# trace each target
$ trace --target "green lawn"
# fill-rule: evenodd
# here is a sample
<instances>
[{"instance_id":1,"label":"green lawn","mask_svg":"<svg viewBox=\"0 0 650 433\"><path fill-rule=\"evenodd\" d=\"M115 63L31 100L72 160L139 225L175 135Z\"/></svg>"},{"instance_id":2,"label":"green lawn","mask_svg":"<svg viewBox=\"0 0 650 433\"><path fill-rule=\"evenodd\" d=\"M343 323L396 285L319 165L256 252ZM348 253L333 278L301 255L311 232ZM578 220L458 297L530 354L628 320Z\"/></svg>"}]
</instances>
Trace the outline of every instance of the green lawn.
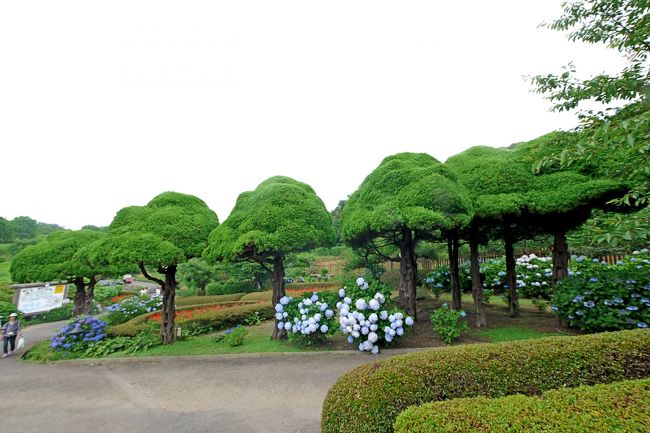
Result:
<instances>
[{"instance_id":1,"label":"green lawn","mask_svg":"<svg viewBox=\"0 0 650 433\"><path fill-rule=\"evenodd\" d=\"M542 332L522 326L512 326L508 327L505 327L493 329L488 329L477 331L473 335L486 338L493 343L509 341L541 338L551 336L565 335L567 334L555 333L550 333Z\"/></svg>"},{"instance_id":2,"label":"green lawn","mask_svg":"<svg viewBox=\"0 0 650 433\"><path fill-rule=\"evenodd\" d=\"M242 346L231 347L223 341L219 342L214 341L214 334L192 337L186 340L181 340L171 345L160 345L138 353L134 355L118 352L111 354L107 358L116 358L134 356L138 357L161 356L186 356L252 353L293 352L307 351L314 349L303 348L289 341L279 341L271 340L270 336L274 325L272 321L266 321L259 325L246 327L249 333ZM49 350L49 340L36 344L29 352L28 360L36 362L49 362L72 358Z\"/></svg>"}]
</instances>

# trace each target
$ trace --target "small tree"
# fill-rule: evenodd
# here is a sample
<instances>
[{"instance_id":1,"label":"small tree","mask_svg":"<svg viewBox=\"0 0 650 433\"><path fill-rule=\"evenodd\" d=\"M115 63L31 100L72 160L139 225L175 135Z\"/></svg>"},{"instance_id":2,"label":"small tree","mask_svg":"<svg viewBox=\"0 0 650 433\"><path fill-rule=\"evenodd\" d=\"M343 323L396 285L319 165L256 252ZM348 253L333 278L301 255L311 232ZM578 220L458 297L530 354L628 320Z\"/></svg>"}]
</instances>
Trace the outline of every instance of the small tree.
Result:
<instances>
[{"instance_id":1,"label":"small tree","mask_svg":"<svg viewBox=\"0 0 650 433\"><path fill-rule=\"evenodd\" d=\"M217 216L203 201L194 196L173 192L164 192L153 199L145 206L128 207L119 211L110 225L108 237L101 247L98 255L114 266L122 264L135 264L146 278L160 285L163 299L162 314L162 344L172 343L176 340L175 323L175 293L177 285L176 274L178 265L194 257L200 256L207 243L208 234L219 225ZM161 277L156 276L151 270L155 270Z\"/></svg>"},{"instance_id":2,"label":"small tree","mask_svg":"<svg viewBox=\"0 0 650 433\"><path fill-rule=\"evenodd\" d=\"M272 299L275 305L285 295L284 270L284 259L287 254L308 250L320 246L327 246L333 244L334 238L331 215L327 211L323 203L310 186L287 177L276 176L265 180L253 191L240 193L234 208L226 221L210 234L208 247L203 255L211 260L250 261L258 264L269 273L273 290ZM272 335L273 339L286 338L286 331L278 329L276 325Z\"/></svg>"},{"instance_id":3,"label":"small tree","mask_svg":"<svg viewBox=\"0 0 650 433\"><path fill-rule=\"evenodd\" d=\"M198 295L203 296L207 295L205 289L208 284L216 279L217 275L217 271L214 266L210 265L200 258L195 257L184 263L179 264L178 269L179 277L184 281L198 289Z\"/></svg>"},{"instance_id":4,"label":"small tree","mask_svg":"<svg viewBox=\"0 0 650 433\"><path fill-rule=\"evenodd\" d=\"M91 313L94 294L94 286L99 276L103 274L104 269L97 267L89 267L75 255L81 249L104 237L103 233L81 230L79 231L58 231L54 232L35 245L29 246L18 253L13 259L10 271L13 280L20 283L29 282L44 282L56 280L66 280L74 283L76 287L73 315Z\"/></svg>"},{"instance_id":5,"label":"small tree","mask_svg":"<svg viewBox=\"0 0 650 433\"><path fill-rule=\"evenodd\" d=\"M420 240L429 239L443 231L452 231L464 226L470 221L472 212L469 197L462 186L455 181L455 176L442 164L429 155L420 153L401 153L385 158L349 198L342 211L341 233L344 240L355 249L369 248L387 260L400 261L400 284L399 293L400 305L408 315L416 317L416 300L417 267L415 247ZM387 246L399 247L399 257L387 256L384 252Z\"/></svg>"}]
</instances>

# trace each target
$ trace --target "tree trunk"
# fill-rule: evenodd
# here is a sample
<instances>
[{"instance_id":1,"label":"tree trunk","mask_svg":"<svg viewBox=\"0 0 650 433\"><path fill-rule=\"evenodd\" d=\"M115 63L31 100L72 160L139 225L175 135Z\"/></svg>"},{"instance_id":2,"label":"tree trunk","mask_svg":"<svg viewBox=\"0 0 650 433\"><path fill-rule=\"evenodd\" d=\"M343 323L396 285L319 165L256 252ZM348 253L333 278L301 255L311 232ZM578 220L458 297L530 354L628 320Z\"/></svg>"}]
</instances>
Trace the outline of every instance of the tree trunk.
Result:
<instances>
[{"instance_id":1,"label":"tree trunk","mask_svg":"<svg viewBox=\"0 0 650 433\"><path fill-rule=\"evenodd\" d=\"M568 276L568 267L569 257L568 246L566 236L566 232L562 230L559 230L554 233L554 241L552 253L553 270L552 283L553 294L555 295L557 289L557 285L560 281Z\"/></svg>"},{"instance_id":2,"label":"tree trunk","mask_svg":"<svg viewBox=\"0 0 650 433\"><path fill-rule=\"evenodd\" d=\"M77 316L85 313L86 297L84 278L77 278L73 281L76 287L76 292L74 298L73 312L73 316Z\"/></svg>"},{"instance_id":3,"label":"tree trunk","mask_svg":"<svg viewBox=\"0 0 650 433\"><path fill-rule=\"evenodd\" d=\"M412 316L415 320L417 316L416 305L417 268L415 253L415 244L412 233L410 229L402 229L402 241L400 247L400 276L399 297L400 307L405 311L407 315Z\"/></svg>"},{"instance_id":4,"label":"tree trunk","mask_svg":"<svg viewBox=\"0 0 650 433\"><path fill-rule=\"evenodd\" d=\"M517 281L516 264L514 256L514 241L511 233L508 228L504 237L505 248L506 272L506 279L508 287L509 299L509 312L511 317L520 317L517 287Z\"/></svg>"},{"instance_id":5,"label":"tree trunk","mask_svg":"<svg viewBox=\"0 0 650 433\"><path fill-rule=\"evenodd\" d=\"M92 314L93 305L94 297L94 289L97 281L95 277L93 276L89 278L87 286L86 294L84 302L84 314Z\"/></svg>"},{"instance_id":6,"label":"tree trunk","mask_svg":"<svg viewBox=\"0 0 650 433\"><path fill-rule=\"evenodd\" d=\"M479 255L479 245L475 236L471 235L470 242L470 270L472 285L472 292L476 316L476 327L479 328L487 325L486 319L485 308L483 302L483 287L481 283Z\"/></svg>"},{"instance_id":7,"label":"tree trunk","mask_svg":"<svg viewBox=\"0 0 650 433\"><path fill-rule=\"evenodd\" d=\"M462 296L460 284L459 263L459 237L458 233L454 231L448 235L448 252L450 264L450 278L452 297L452 308L456 310L462 310Z\"/></svg>"},{"instance_id":8,"label":"tree trunk","mask_svg":"<svg viewBox=\"0 0 650 433\"><path fill-rule=\"evenodd\" d=\"M161 288L163 300L161 315L161 326L162 344L170 344L176 342L175 311L176 265L171 265L166 268L164 273L165 277L165 281Z\"/></svg>"},{"instance_id":9,"label":"tree trunk","mask_svg":"<svg viewBox=\"0 0 650 433\"><path fill-rule=\"evenodd\" d=\"M204 286L199 286L198 291L198 296L206 296L206 287Z\"/></svg>"},{"instance_id":10,"label":"tree trunk","mask_svg":"<svg viewBox=\"0 0 650 433\"><path fill-rule=\"evenodd\" d=\"M272 292L272 305L274 306L280 303L280 299L286 295L284 279L285 275L283 260L283 256L280 254L275 254L273 265L273 269L270 275L271 276ZM276 317L275 324L271 338L274 340L287 339L287 333L285 329L280 330L277 325L280 321Z\"/></svg>"}]
</instances>

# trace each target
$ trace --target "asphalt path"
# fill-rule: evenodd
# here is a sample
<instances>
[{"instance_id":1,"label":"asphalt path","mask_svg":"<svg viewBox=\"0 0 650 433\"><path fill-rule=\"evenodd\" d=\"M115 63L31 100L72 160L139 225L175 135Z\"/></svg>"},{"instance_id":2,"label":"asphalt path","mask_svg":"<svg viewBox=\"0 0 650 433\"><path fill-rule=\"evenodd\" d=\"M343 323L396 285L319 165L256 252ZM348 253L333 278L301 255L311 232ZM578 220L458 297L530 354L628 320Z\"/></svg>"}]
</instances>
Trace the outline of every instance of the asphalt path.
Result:
<instances>
[{"instance_id":1,"label":"asphalt path","mask_svg":"<svg viewBox=\"0 0 650 433\"><path fill-rule=\"evenodd\" d=\"M228 355L195 357L167 357L96 361L92 360L65 361L47 364L32 364L20 360L17 354L0 360L0 386L1 392L0 431L28 433L68 433L211 432L265 433L288 432L316 433L320 431L320 411L326 392L341 374L353 367L387 355L375 356L354 352L304 353ZM24 330L27 346L52 335L64 322L31 326Z\"/></svg>"}]
</instances>

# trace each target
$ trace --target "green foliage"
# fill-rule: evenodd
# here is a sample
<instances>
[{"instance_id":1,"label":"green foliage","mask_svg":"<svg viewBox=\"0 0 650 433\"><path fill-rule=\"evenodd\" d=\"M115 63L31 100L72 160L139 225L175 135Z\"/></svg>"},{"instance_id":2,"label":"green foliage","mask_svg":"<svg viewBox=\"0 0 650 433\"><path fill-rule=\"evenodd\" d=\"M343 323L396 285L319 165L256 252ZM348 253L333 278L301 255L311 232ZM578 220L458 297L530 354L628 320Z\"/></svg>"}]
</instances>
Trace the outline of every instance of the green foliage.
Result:
<instances>
[{"instance_id":1,"label":"green foliage","mask_svg":"<svg viewBox=\"0 0 650 433\"><path fill-rule=\"evenodd\" d=\"M102 304L110 303L110 299L123 293L123 286L119 285L111 286L104 286L96 285L94 289L94 300L99 303Z\"/></svg>"},{"instance_id":2,"label":"green foliage","mask_svg":"<svg viewBox=\"0 0 650 433\"><path fill-rule=\"evenodd\" d=\"M0 243L8 243L12 241L13 239L13 235L11 229L10 222L5 218L0 216Z\"/></svg>"},{"instance_id":3,"label":"green foliage","mask_svg":"<svg viewBox=\"0 0 650 433\"><path fill-rule=\"evenodd\" d=\"M205 251L205 256L211 260L228 259L253 259L257 257L269 258L275 255L309 250L318 246L332 244L334 240L334 233L330 216L323 203L310 186L286 177L271 177L262 183L253 191L240 193L234 208L226 221L210 234L208 247Z\"/></svg>"},{"instance_id":4,"label":"green foliage","mask_svg":"<svg viewBox=\"0 0 650 433\"><path fill-rule=\"evenodd\" d=\"M0 302L0 314L1 320L3 324L9 320L9 315L13 313L18 313L18 320L23 320L23 315L16 307L13 303L9 302Z\"/></svg>"},{"instance_id":5,"label":"green foliage","mask_svg":"<svg viewBox=\"0 0 650 433\"><path fill-rule=\"evenodd\" d=\"M160 335L153 329L146 329L139 332L134 337L121 336L105 339L91 345L84 351L81 357L86 358L98 358L105 357L113 353L120 352L127 354L132 354L143 351L160 344Z\"/></svg>"},{"instance_id":6,"label":"green foliage","mask_svg":"<svg viewBox=\"0 0 650 433\"><path fill-rule=\"evenodd\" d=\"M650 48L650 6L646 0L581 0L564 3L563 8L563 15L544 26L557 31L569 31L568 40L596 44L603 44L620 52L626 58L628 63L618 75L600 74L586 80L581 80L575 77L576 68L571 64L560 74L540 75L530 78L537 92L546 94L548 99L554 103L554 110L561 111L575 109L581 102L592 100L605 104L619 100L632 101L645 96L649 73L647 61Z\"/></svg>"},{"instance_id":7,"label":"green foliage","mask_svg":"<svg viewBox=\"0 0 650 433\"><path fill-rule=\"evenodd\" d=\"M644 328L650 326L650 255L646 249L644 252L632 255L614 265L586 260L582 257L575 260L580 264L577 271L562 281L553 300L553 310L571 326L589 332L607 331L625 329Z\"/></svg>"},{"instance_id":8,"label":"green foliage","mask_svg":"<svg viewBox=\"0 0 650 433\"><path fill-rule=\"evenodd\" d=\"M178 269L178 276L181 281L189 285L189 286L201 289L205 289L207 285L217 278L217 271L215 267L207 263L200 258L194 257L184 263L179 264ZM220 293L212 293L215 294L222 294Z\"/></svg>"},{"instance_id":9,"label":"green foliage","mask_svg":"<svg viewBox=\"0 0 650 433\"><path fill-rule=\"evenodd\" d=\"M430 319L435 333L438 334L443 341L448 344L459 338L462 332L468 330L467 322L464 319L467 314L463 311L458 311L451 309L445 302L441 307L437 309L431 314Z\"/></svg>"},{"instance_id":10,"label":"green foliage","mask_svg":"<svg viewBox=\"0 0 650 433\"><path fill-rule=\"evenodd\" d=\"M550 302L543 298L539 297L537 298L533 298L532 301L533 305L537 307L540 312L542 312L546 311L550 304Z\"/></svg>"},{"instance_id":11,"label":"green foliage","mask_svg":"<svg viewBox=\"0 0 650 433\"><path fill-rule=\"evenodd\" d=\"M244 295L244 293L237 293L233 294L210 296L199 296L177 297L176 300L176 304L178 308L182 307L210 304L221 302L226 302L239 301Z\"/></svg>"},{"instance_id":12,"label":"green foliage","mask_svg":"<svg viewBox=\"0 0 650 433\"><path fill-rule=\"evenodd\" d=\"M15 218L9 222L9 229L14 239L32 239L36 237L37 231L37 221L29 217L25 216L20 216Z\"/></svg>"},{"instance_id":13,"label":"green foliage","mask_svg":"<svg viewBox=\"0 0 650 433\"><path fill-rule=\"evenodd\" d=\"M229 347L235 347L243 345L244 341L248 334L248 332L245 327L241 326L237 326L239 327L234 328L230 333L226 334L223 340Z\"/></svg>"},{"instance_id":14,"label":"green foliage","mask_svg":"<svg viewBox=\"0 0 650 433\"><path fill-rule=\"evenodd\" d=\"M181 321L184 329L190 332L194 329L201 328L204 333L235 326L239 324L243 323L253 315L256 315L264 320L272 318L275 314L270 302L260 303L244 304L224 309L204 313L196 317Z\"/></svg>"},{"instance_id":15,"label":"green foliage","mask_svg":"<svg viewBox=\"0 0 650 433\"><path fill-rule=\"evenodd\" d=\"M73 303L67 303L62 306L48 311L40 314L34 318L29 320L29 324L31 325L39 323L46 323L71 319L73 316Z\"/></svg>"},{"instance_id":16,"label":"green foliage","mask_svg":"<svg viewBox=\"0 0 650 433\"><path fill-rule=\"evenodd\" d=\"M90 231L57 231L50 234L44 239L33 246L29 246L19 252L13 259L10 270L13 280L20 283L39 281L43 282L59 280L74 279L74 277L90 277L98 274L97 270L88 268L85 263L74 257L78 250L99 240L104 234Z\"/></svg>"},{"instance_id":17,"label":"green foliage","mask_svg":"<svg viewBox=\"0 0 650 433\"><path fill-rule=\"evenodd\" d=\"M261 323L262 319L258 310L251 315L244 319L244 324L247 326L253 326L258 325Z\"/></svg>"},{"instance_id":18,"label":"green foliage","mask_svg":"<svg viewBox=\"0 0 650 433\"><path fill-rule=\"evenodd\" d=\"M346 242L354 246L365 245L372 239L401 232L403 228L425 232L430 232L437 229L448 230L468 224L471 218L472 208L467 192L456 180L455 175L445 166L427 154L401 153L385 158L375 170L367 176L357 191L352 194L342 210L341 235Z\"/></svg>"},{"instance_id":19,"label":"green foliage","mask_svg":"<svg viewBox=\"0 0 650 433\"><path fill-rule=\"evenodd\" d=\"M650 377L650 332L639 330L571 337L556 337L495 344L459 346L401 355L363 365L352 370L340 377L327 394L322 411L322 433L348 431L374 433L392 431L393 424L399 413L410 406L435 401L481 396L496 398L514 394L534 395L547 390Z\"/></svg>"},{"instance_id":20,"label":"green foliage","mask_svg":"<svg viewBox=\"0 0 650 433\"><path fill-rule=\"evenodd\" d=\"M571 251L577 254L592 257L610 254L625 254L634 250L639 250L650 244L650 206L636 212L623 214L617 213L595 212L589 220L581 227L567 236Z\"/></svg>"},{"instance_id":21,"label":"green foliage","mask_svg":"<svg viewBox=\"0 0 650 433\"><path fill-rule=\"evenodd\" d=\"M228 282L211 282L206 287L206 294L210 296L257 292L267 290L264 288L260 288L255 282L248 280L250 281Z\"/></svg>"},{"instance_id":22,"label":"green foliage","mask_svg":"<svg viewBox=\"0 0 650 433\"><path fill-rule=\"evenodd\" d=\"M650 430L650 379L644 379L617 383L547 391L538 397L518 396L510 396L496 399L481 397L430 403L410 408L400 414L395 423L394 432L399 433L440 433L447 432L466 433L483 432L498 433L515 432L546 433L553 432L557 433L574 432L609 433L643 432Z\"/></svg>"}]
</instances>

